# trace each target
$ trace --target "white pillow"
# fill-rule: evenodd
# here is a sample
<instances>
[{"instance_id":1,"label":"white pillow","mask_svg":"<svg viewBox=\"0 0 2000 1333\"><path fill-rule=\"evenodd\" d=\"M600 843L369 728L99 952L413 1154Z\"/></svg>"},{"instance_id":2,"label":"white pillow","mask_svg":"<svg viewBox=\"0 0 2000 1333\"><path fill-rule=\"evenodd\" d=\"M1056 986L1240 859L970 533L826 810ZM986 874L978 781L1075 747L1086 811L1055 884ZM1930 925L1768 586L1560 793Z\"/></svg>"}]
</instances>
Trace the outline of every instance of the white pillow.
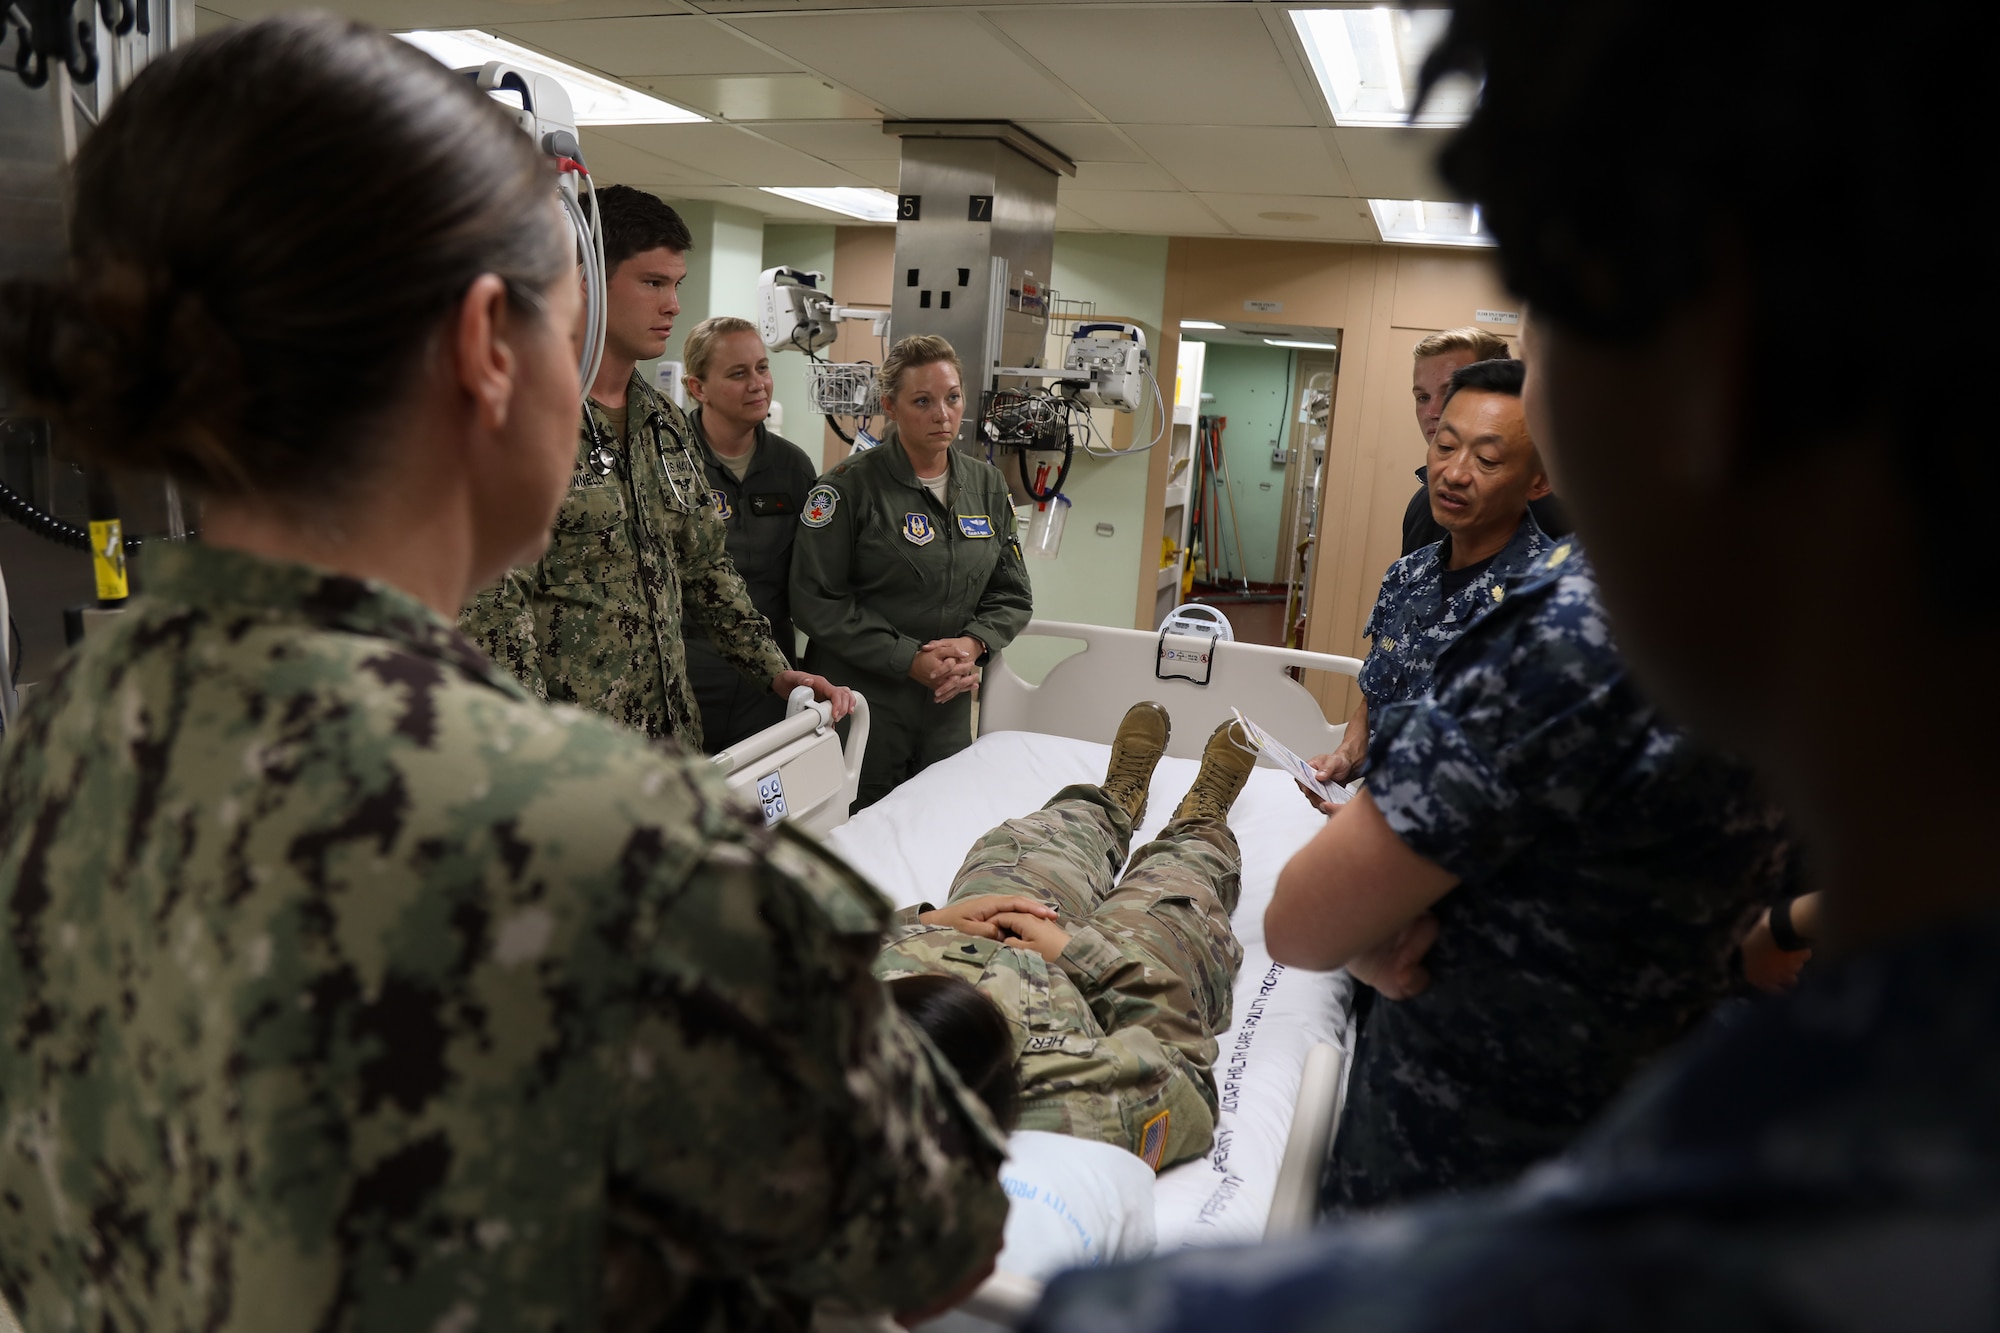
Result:
<instances>
[{"instance_id":1,"label":"white pillow","mask_svg":"<svg viewBox=\"0 0 2000 1333\"><path fill-rule=\"evenodd\" d=\"M1001 1170L1001 1181L1011 1201L997 1268L1042 1281L1064 1270L1147 1256L1155 1250L1155 1173L1133 1153L1116 1146L1048 1132L1022 1130L1009 1137L1009 1157Z\"/></svg>"}]
</instances>

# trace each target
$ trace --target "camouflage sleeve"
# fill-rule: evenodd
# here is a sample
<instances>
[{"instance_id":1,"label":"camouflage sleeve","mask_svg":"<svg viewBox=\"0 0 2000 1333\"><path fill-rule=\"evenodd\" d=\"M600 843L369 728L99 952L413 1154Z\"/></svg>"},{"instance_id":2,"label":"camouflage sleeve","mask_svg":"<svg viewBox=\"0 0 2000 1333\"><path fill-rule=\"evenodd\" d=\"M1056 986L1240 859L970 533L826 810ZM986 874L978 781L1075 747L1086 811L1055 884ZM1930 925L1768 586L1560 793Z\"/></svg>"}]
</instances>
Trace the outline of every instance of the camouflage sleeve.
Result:
<instances>
[{"instance_id":1,"label":"camouflage sleeve","mask_svg":"<svg viewBox=\"0 0 2000 1333\"><path fill-rule=\"evenodd\" d=\"M819 511L809 502L794 546L790 586L792 613L796 626L827 650L866 669L897 678L906 675L923 643L902 631L875 607L864 604L854 593L851 581L855 541L855 506L838 472L823 476L811 495L831 497Z\"/></svg>"},{"instance_id":2,"label":"camouflage sleeve","mask_svg":"<svg viewBox=\"0 0 2000 1333\"><path fill-rule=\"evenodd\" d=\"M707 1271L749 1272L774 1289L805 1301L833 1297L856 1309L907 1310L950 1293L996 1253L1007 1206L996 1177L1004 1145L990 1117L897 1011L871 972L885 914L874 891L823 849L783 829L761 852L746 843L717 842L678 890L673 918L716 922L697 976L684 975L686 940L661 940L658 982L674 1000L636 1032L617 1165L648 1200L701 1201L698 1215L665 1218L676 1245L695 1246ZM699 1070L699 1082L647 1074Z\"/></svg>"},{"instance_id":3,"label":"camouflage sleeve","mask_svg":"<svg viewBox=\"0 0 2000 1333\"><path fill-rule=\"evenodd\" d=\"M541 665L533 602L536 575L533 569L511 570L500 582L479 592L460 614L458 628L496 662L510 672L539 699L546 701L548 696Z\"/></svg>"},{"instance_id":4,"label":"camouflage sleeve","mask_svg":"<svg viewBox=\"0 0 2000 1333\"><path fill-rule=\"evenodd\" d=\"M1370 724L1370 790L1387 823L1408 846L1464 879L1487 875L1527 849L1552 822L1574 821L1629 763L1649 731L1654 713L1630 682L1588 577L1566 577L1552 587L1511 598L1454 645L1431 697L1387 707Z\"/></svg>"},{"instance_id":5,"label":"camouflage sleeve","mask_svg":"<svg viewBox=\"0 0 2000 1333\"><path fill-rule=\"evenodd\" d=\"M771 623L756 609L745 583L726 553L727 531L720 517L705 502L676 529L674 554L681 578L683 614L686 622L705 630L721 656L746 677L768 686L791 667L772 637Z\"/></svg>"},{"instance_id":6,"label":"camouflage sleeve","mask_svg":"<svg viewBox=\"0 0 2000 1333\"><path fill-rule=\"evenodd\" d=\"M1017 637L1030 621L1033 611L1032 586L1022 553L1011 505L1003 494L996 506L1004 516L1006 540L993 573L963 633L975 635L992 651L1003 649Z\"/></svg>"}]
</instances>

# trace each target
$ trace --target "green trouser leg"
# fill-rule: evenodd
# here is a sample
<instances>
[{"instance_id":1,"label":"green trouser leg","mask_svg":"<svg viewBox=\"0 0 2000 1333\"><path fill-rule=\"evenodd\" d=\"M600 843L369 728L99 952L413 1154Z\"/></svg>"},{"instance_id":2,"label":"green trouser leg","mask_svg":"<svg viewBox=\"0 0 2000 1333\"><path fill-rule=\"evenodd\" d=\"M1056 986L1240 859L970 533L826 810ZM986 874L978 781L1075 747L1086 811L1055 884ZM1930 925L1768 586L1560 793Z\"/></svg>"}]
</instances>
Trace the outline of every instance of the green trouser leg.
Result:
<instances>
[{"instance_id":1,"label":"green trouser leg","mask_svg":"<svg viewBox=\"0 0 2000 1333\"><path fill-rule=\"evenodd\" d=\"M929 765L965 749L971 742L971 695L963 694L942 705L932 702L929 691L909 680L896 683L872 682L860 685L870 704L870 729L867 749L864 754L854 811L870 806Z\"/></svg>"}]
</instances>

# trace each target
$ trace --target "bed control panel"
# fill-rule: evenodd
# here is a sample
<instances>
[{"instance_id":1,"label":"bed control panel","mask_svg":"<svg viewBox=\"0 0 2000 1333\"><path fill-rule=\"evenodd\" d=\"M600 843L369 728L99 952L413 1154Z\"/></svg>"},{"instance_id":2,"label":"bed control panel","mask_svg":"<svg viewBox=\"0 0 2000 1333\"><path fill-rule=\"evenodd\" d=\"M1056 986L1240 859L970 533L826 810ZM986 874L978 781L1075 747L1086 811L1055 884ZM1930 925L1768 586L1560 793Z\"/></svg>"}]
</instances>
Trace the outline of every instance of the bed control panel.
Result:
<instances>
[{"instance_id":1,"label":"bed control panel","mask_svg":"<svg viewBox=\"0 0 2000 1333\"><path fill-rule=\"evenodd\" d=\"M785 795L782 771L774 771L758 779L757 786L757 795L763 810L766 827L778 822L786 816L788 812Z\"/></svg>"}]
</instances>

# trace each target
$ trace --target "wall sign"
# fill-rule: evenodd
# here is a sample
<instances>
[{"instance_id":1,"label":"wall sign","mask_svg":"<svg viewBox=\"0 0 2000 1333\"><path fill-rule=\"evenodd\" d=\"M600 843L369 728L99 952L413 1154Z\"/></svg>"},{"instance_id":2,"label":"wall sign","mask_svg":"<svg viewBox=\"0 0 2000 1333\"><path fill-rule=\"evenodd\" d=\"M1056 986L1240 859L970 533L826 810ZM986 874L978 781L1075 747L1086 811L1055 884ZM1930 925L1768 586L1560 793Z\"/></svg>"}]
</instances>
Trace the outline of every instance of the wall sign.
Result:
<instances>
[{"instance_id":1,"label":"wall sign","mask_svg":"<svg viewBox=\"0 0 2000 1333\"><path fill-rule=\"evenodd\" d=\"M990 222L992 217L993 195L970 195L969 200L968 220L974 222Z\"/></svg>"},{"instance_id":2,"label":"wall sign","mask_svg":"<svg viewBox=\"0 0 2000 1333\"><path fill-rule=\"evenodd\" d=\"M1244 311L1256 313L1281 313L1283 309L1282 301L1256 300L1246 300L1243 304Z\"/></svg>"},{"instance_id":3,"label":"wall sign","mask_svg":"<svg viewBox=\"0 0 2000 1333\"><path fill-rule=\"evenodd\" d=\"M1521 317L1517 311L1478 309L1475 313L1475 322L1509 325L1518 325Z\"/></svg>"},{"instance_id":4,"label":"wall sign","mask_svg":"<svg viewBox=\"0 0 2000 1333\"><path fill-rule=\"evenodd\" d=\"M921 196L914 194L898 195L898 205L897 214L898 220L915 221L921 218Z\"/></svg>"}]
</instances>

